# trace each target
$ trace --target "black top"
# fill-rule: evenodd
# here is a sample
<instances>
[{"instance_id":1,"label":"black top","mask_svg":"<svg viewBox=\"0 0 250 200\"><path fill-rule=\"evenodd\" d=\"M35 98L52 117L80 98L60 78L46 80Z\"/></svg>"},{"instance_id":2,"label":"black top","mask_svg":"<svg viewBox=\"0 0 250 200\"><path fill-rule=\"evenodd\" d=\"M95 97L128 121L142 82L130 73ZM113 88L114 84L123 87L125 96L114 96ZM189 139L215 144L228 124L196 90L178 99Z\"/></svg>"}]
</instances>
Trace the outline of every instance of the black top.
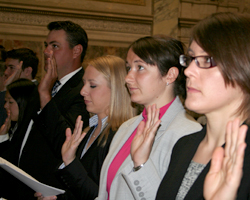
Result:
<instances>
[{"instance_id":1,"label":"black top","mask_svg":"<svg viewBox=\"0 0 250 200\"><path fill-rule=\"evenodd\" d=\"M100 174L102 165L107 154L108 153L110 144L115 133L115 131L109 130L109 135L106 143L104 146L98 145L98 141L99 135L86 152L81 159L79 159L83 149L89 137L93 130L92 127L88 132L84 139L81 143L77 151L77 156L75 160L64 168L56 172L56 175L67 188L69 190L63 195L59 195L57 199L67 199L72 200L75 196L75 199L87 200L91 200L95 199L98 195L99 183ZM72 193L74 196L72 198Z\"/></svg>"},{"instance_id":2,"label":"black top","mask_svg":"<svg viewBox=\"0 0 250 200\"><path fill-rule=\"evenodd\" d=\"M6 111L4 107L5 101L5 97L6 91L0 91L0 127L3 125L7 116L7 115Z\"/></svg>"},{"instance_id":3,"label":"black top","mask_svg":"<svg viewBox=\"0 0 250 200\"><path fill-rule=\"evenodd\" d=\"M206 132L206 125L202 130L196 133L189 135L185 136L178 141L174 147L172 152L170 164L168 170L163 179L160 185L158 190L156 199L159 200L167 199L170 200L175 200L183 179L190 163L195 154L200 143L205 136ZM243 177L238 192L237 199L242 200L249 199L250 189L250 135L249 137L250 131L249 126L246 138L247 147L245 151L244 165L243 170ZM186 195L185 200L204 200L203 193L203 186L205 177L209 170L210 166L210 161L200 174Z\"/></svg>"},{"instance_id":4,"label":"black top","mask_svg":"<svg viewBox=\"0 0 250 200\"><path fill-rule=\"evenodd\" d=\"M28 106L28 110L25 114L22 122L18 127L11 141L11 145L6 153L3 157L29 174L39 181L46 184L59 188L64 189L62 184L57 179L54 174L54 173L57 168L58 164L62 162L61 155L61 147L65 140L65 131L69 126L73 131L78 115L82 115L82 119L84 122L84 127L88 125L89 114L88 114L83 98L80 94L80 91L83 85L82 78L84 72L83 68L67 81L58 92L46 105L38 115L37 112L40 108L39 96L34 98L34 102ZM0 169L0 180L5 180L0 182L0 196L1 196L9 200L14 199L36 199L34 196L34 191L27 186ZM33 119L34 123L28 137L19 160L20 148L28 126L31 119Z\"/></svg>"}]
</instances>

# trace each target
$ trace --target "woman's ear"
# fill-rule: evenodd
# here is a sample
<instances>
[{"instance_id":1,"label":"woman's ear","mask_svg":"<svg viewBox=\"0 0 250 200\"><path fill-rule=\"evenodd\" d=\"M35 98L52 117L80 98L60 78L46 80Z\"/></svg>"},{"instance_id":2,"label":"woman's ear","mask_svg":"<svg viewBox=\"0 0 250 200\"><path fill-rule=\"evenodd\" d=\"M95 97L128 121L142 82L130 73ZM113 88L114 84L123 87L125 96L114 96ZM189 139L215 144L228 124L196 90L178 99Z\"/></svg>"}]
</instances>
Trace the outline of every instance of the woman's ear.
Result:
<instances>
[{"instance_id":1,"label":"woman's ear","mask_svg":"<svg viewBox=\"0 0 250 200\"><path fill-rule=\"evenodd\" d=\"M179 74L179 71L177 67L173 66L174 67L171 67L168 71L167 75L165 77L166 85L168 85L174 82L177 78Z\"/></svg>"},{"instance_id":2,"label":"woman's ear","mask_svg":"<svg viewBox=\"0 0 250 200\"><path fill-rule=\"evenodd\" d=\"M73 58L77 58L79 55L80 57L83 50L83 48L81 44L79 44L73 47Z\"/></svg>"}]
</instances>

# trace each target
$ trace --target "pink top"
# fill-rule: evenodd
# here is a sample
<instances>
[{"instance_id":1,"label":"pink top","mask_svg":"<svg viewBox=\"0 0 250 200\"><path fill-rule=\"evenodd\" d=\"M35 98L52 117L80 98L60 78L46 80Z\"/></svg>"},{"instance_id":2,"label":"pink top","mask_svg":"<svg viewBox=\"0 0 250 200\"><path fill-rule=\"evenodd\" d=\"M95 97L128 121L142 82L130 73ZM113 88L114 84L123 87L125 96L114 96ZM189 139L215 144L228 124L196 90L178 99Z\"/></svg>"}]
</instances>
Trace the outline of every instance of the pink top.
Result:
<instances>
[{"instance_id":1,"label":"pink top","mask_svg":"<svg viewBox=\"0 0 250 200\"><path fill-rule=\"evenodd\" d=\"M122 147L118 153L115 157L110 166L108 170L107 180L107 184L108 200L109 200L109 195L111 184L118 170L124 161L130 153L130 151L131 143L137 131L137 128L136 128L124 145ZM159 120L163 116L174 100L174 98L171 102L164 106L160 108ZM145 107L142 113L143 119L142 121L146 122L147 120L147 115Z\"/></svg>"}]
</instances>

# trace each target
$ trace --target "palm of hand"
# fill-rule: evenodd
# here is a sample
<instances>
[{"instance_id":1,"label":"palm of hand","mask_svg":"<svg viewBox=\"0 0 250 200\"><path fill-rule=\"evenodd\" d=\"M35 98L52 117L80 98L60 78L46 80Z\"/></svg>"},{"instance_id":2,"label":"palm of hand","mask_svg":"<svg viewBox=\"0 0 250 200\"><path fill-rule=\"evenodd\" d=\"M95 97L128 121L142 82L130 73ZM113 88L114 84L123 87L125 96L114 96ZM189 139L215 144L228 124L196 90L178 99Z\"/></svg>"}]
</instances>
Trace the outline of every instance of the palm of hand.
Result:
<instances>
[{"instance_id":1,"label":"palm of hand","mask_svg":"<svg viewBox=\"0 0 250 200\"><path fill-rule=\"evenodd\" d=\"M155 136L158 128L160 124L159 115L159 109L156 109L156 105L152 105L154 106L148 106L147 111L147 122L145 123L144 121L140 122L140 123L137 129L137 132L131 144L131 156L135 167L145 163L148 159L151 151Z\"/></svg>"},{"instance_id":2,"label":"palm of hand","mask_svg":"<svg viewBox=\"0 0 250 200\"><path fill-rule=\"evenodd\" d=\"M70 128L66 129L66 139L63 145L61 150L62 158L65 164L66 165L70 164L75 158L76 151L83 138L85 137L86 133L82 133L83 121L81 121L81 116L79 116L76 121L75 129L72 135Z\"/></svg>"},{"instance_id":3,"label":"palm of hand","mask_svg":"<svg viewBox=\"0 0 250 200\"><path fill-rule=\"evenodd\" d=\"M11 123L10 117L10 113L8 111L8 115L6 119L4 124L1 126L0 131L0 135L4 135L7 134L9 129L10 129Z\"/></svg>"},{"instance_id":4,"label":"palm of hand","mask_svg":"<svg viewBox=\"0 0 250 200\"><path fill-rule=\"evenodd\" d=\"M245 139L247 130L247 126L245 125L240 126L240 122L237 118L233 122L229 122L227 126L226 143L225 150L221 147L216 148L213 154L210 169L206 177L204 184L204 196L206 200L234 200L236 197L238 188L240 184L243 172L244 151L246 147Z\"/></svg>"}]
</instances>

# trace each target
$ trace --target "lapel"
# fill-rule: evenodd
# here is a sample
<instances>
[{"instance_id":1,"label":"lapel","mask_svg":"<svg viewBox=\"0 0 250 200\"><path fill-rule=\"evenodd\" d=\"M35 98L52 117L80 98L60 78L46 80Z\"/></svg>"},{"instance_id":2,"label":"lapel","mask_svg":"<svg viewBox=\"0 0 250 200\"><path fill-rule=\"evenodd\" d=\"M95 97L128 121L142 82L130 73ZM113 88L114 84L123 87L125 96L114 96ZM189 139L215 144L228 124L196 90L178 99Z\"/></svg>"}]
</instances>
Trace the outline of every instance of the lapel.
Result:
<instances>
[{"instance_id":1,"label":"lapel","mask_svg":"<svg viewBox=\"0 0 250 200\"><path fill-rule=\"evenodd\" d=\"M123 124L122 127L119 128L114 137L110 146L109 152L103 164L104 167L105 165L105 171L102 172L103 177L100 178L107 181L107 176L109 167L114 158L120 150L124 144L128 139L135 129L142 120L143 118L141 113L140 115L133 118ZM120 167L117 173L120 171L121 167ZM104 184L106 184L106 181L104 181ZM104 187L106 186L104 185L103 185ZM125 162L122 164L123 165Z\"/></svg>"},{"instance_id":2,"label":"lapel","mask_svg":"<svg viewBox=\"0 0 250 200\"><path fill-rule=\"evenodd\" d=\"M122 130L119 130L114 137L113 141L115 141L116 142L112 142L110 150L108 156L108 163L106 163L108 167L109 167L114 158L128 139L139 124L143 119L142 114L140 114L140 115L132 119L126 123L126 126L122 127ZM161 121L161 125L157 132L155 140L159 139L166 131L169 126L173 120L176 116L178 112L184 109L180 100L178 96L176 98L163 116L162 115ZM123 166L126 166L131 160L129 155L122 164L121 166L117 172L118 174L123 168ZM131 166L133 166L133 164L131 161ZM109 168L105 169L108 170L108 169Z\"/></svg>"},{"instance_id":3,"label":"lapel","mask_svg":"<svg viewBox=\"0 0 250 200\"><path fill-rule=\"evenodd\" d=\"M37 114L37 113L40 109L40 101L39 94L37 90L37 88L35 88L35 89L32 95L31 94L32 98L29 101L27 106L24 112L23 120L22 121L18 126L18 127L13 136L12 141L12 142L19 141L17 142L22 142L23 138L26 133L28 126L31 120L32 119L36 118Z\"/></svg>"},{"instance_id":4,"label":"lapel","mask_svg":"<svg viewBox=\"0 0 250 200\"><path fill-rule=\"evenodd\" d=\"M178 96L177 96L175 100L172 103L165 113L162 117L161 119L161 123L156 135L155 140L159 139L162 135L163 134L165 133L169 126L175 118L180 111L185 109L183 107L183 106Z\"/></svg>"},{"instance_id":5,"label":"lapel","mask_svg":"<svg viewBox=\"0 0 250 200\"><path fill-rule=\"evenodd\" d=\"M194 155L195 154L200 143L204 137L206 133L206 127L199 132L189 137L189 140L186 140L185 145L183 148L184 150L181 151L181 153L177 159L177 164L175 172L176 176L176 177L173 178L176 180L175 186L175 195L173 196L176 196L181 185L183 179L185 175L191 161ZM193 185L188 192L185 198L186 199L188 199L193 200L197 198L194 198L200 196L200 193L196 191L200 191L200 187L203 187L203 183L204 181L203 177L205 177L207 172L209 168L210 167L206 166L200 175L196 180Z\"/></svg>"},{"instance_id":6,"label":"lapel","mask_svg":"<svg viewBox=\"0 0 250 200\"><path fill-rule=\"evenodd\" d=\"M195 181L190 189L187 194L185 198L186 200L189 199L191 200L196 199L204 199L203 194L203 187L205 178L209 170L211 162L211 159L206 166L202 171ZM191 155L194 155L198 147L198 146L203 138L203 137L199 139L199 143L198 144L196 149L195 147L195 152ZM202 131L202 132L205 137L206 132L206 125ZM201 133L200 135L202 135ZM224 148L224 145L223 146Z\"/></svg>"},{"instance_id":7,"label":"lapel","mask_svg":"<svg viewBox=\"0 0 250 200\"><path fill-rule=\"evenodd\" d=\"M15 165L18 165L18 161L19 157L20 149L25 135L29 124L32 118L33 120L37 115L37 113L40 109L40 100L37 88L35 88L35 89L30 100L29 101L28 105L25 110L22 122L18 125L17 129L15 132L11 141L11 148L8 150L7 157L8 160Z\"/></svg>"},{"instance_id":8,"label":"lapel","mask_svg":"<svg viewBox=\"0 0 250 200\"><path fill-rule=\"evenodd\" d=\"M82 152L87 142L90 135L94 129L96 127L92 126L94 127L91 127L89 131L87 133L85 137L80 144L78 150L77 148L76 157L78 157L80 159Z\"/></svg>"},{"instance_id":9,"label":"lapel","mask_svg":"<svg viewBox=\"0 0 250 200\"><path fill-rule=\"evenodd\" d=\"M113 141L111 145L110 152L113 152L111 153L110 154L111 158L111 162L112 162L114 158L120 150L131 135L137 127L139 124L143 119L142 114L140 114L140 115L131 120L126 123L126 127L125 125L120 131L118 131L114 137Z\"/></svg>"},{"instance_id":10,"label":"lapel","mask_svg":"<svg viewBox=\"0 0 250 200\"><path fill-rule=\"evenodd\" d=\"M62 87L53 98L56 102L62 102L66 99L69 98L69 95L67 95L72 89L72 88L76 87L79 83L80 82L82 81L82 77L84 73L83 67L82 69L69 79ZM82 84L83 86L83 83Z\"/></svg>"}]
</instances>

